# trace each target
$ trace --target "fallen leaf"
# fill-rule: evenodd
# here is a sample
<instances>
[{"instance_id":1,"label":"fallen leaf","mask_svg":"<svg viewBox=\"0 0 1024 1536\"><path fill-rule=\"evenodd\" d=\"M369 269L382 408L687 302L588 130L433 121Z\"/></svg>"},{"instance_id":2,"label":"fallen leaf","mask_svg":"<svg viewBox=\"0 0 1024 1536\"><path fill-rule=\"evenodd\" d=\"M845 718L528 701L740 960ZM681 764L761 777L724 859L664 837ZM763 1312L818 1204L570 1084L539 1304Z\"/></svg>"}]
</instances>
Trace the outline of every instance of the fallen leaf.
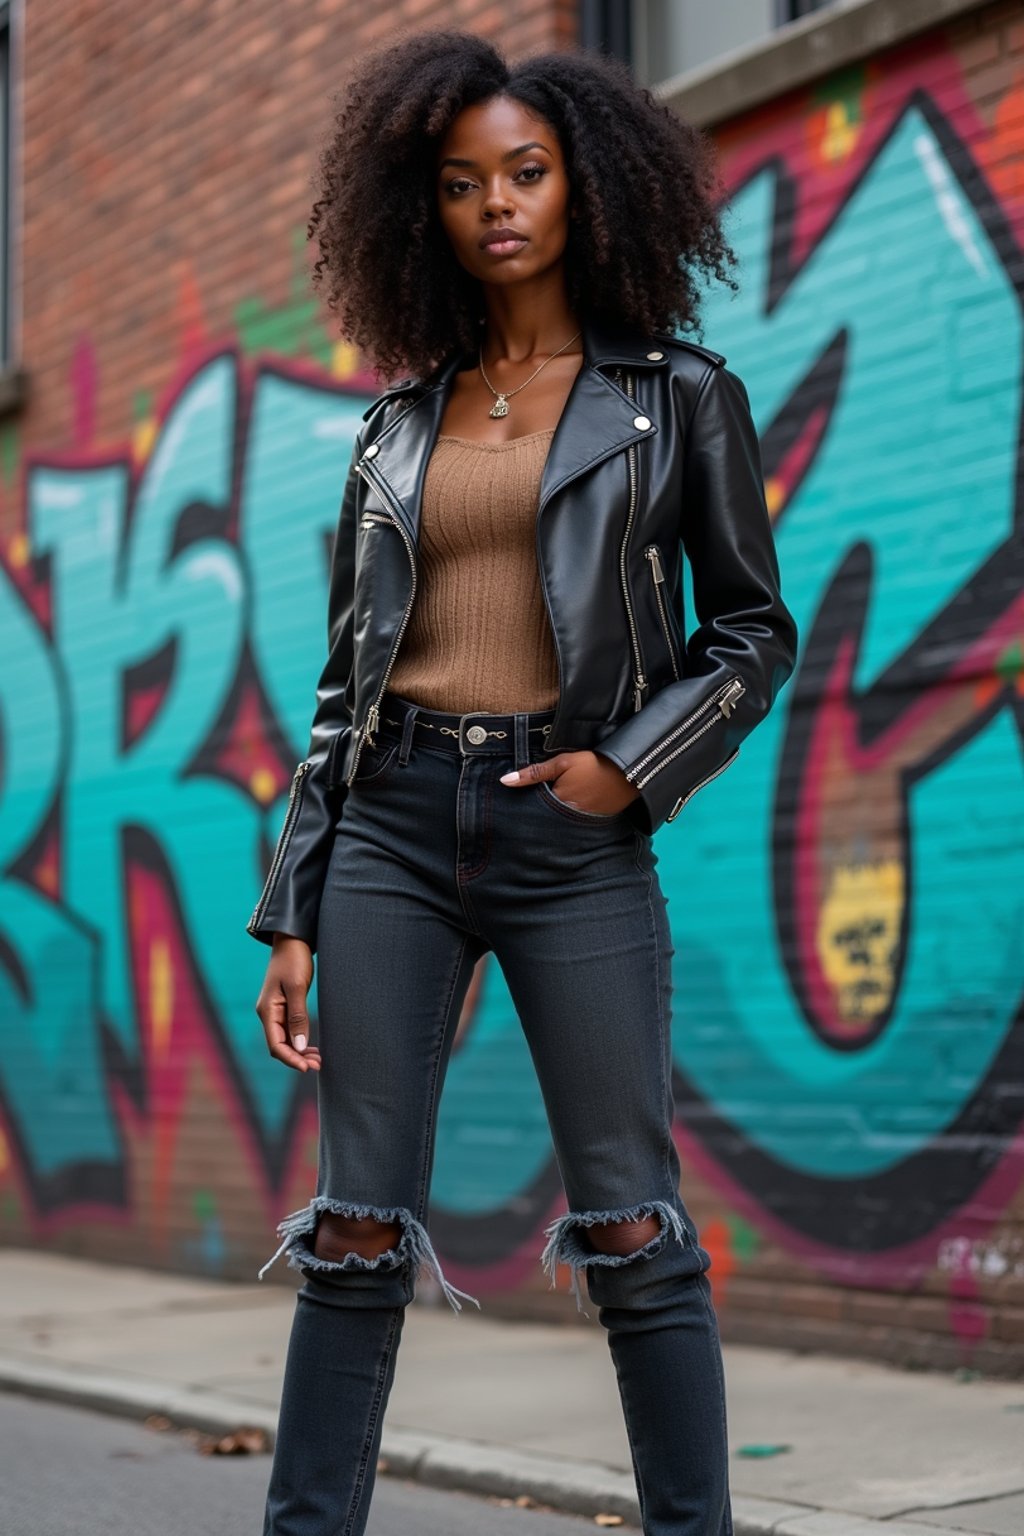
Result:
<instances>
[{"instance_id":1,"label":"fallen leaf","mask_svg":"<svg viewBox=\"0 0 1024 1536\"><path fill-rule=\"evenodd\" d=\"M199 1447L200 1453L206 1455L240 1455L257 1454L268 1450L268 1438L264 1430L258 1427L243 1425L232 1431L220 1436L205 1436Z\"/></svg>"}]
</instances>

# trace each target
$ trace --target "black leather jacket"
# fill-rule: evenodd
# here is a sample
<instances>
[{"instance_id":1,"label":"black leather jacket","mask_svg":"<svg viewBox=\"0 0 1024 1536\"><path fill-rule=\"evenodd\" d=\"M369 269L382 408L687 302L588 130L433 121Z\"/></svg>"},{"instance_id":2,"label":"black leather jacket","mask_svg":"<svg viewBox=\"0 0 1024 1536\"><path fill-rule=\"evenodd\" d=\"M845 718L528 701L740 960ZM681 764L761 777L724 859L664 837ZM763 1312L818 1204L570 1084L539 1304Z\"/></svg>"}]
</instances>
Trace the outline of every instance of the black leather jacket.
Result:
<instances>
[{"instance_id":1,"label":"black leather jacket","mask_svg":"<svg viewBox=\"0 0 1024 1536\"><path fill-rule=\"evenodd\" d=\"M627 812L648 835L678 814L692 794L736 759L741 741L766 714L796 664L796 624L781 595L778 562L764 494L759 446L745 387L720 354L662 333L646 333L605 320L583 321L583 360L553 437L541 482L536 525L536 558L559 661L560 691L546 751L593 749L610 757L640 791ZM296 767L283 826L247 932L268 944L276 931L303 938L315 951L318 909L334 831L364 741L373 737L379 703L415 600L419 517L424 474L457 369L474 364L476 355L455 352L428 377L403 380L378 397L363 415L345 485L333 550L328 601L328 654L318 683L308 751ZM691 566L696 625L686 640L681 569L684 549Z\"/></svg>"}]
</instances>

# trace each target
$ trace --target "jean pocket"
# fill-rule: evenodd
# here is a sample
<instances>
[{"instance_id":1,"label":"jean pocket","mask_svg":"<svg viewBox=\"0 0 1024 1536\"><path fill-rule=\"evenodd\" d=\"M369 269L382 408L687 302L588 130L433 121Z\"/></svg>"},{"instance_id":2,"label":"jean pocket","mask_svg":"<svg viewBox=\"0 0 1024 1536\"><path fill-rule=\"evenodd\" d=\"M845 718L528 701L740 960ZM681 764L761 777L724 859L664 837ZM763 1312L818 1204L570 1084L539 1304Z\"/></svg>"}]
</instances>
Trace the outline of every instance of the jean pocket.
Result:
<instances>
[{"instance_id":1,"label":"jean pocket","mask_svg":"<svg viewBox=\"0 0 1024 1536\"><path fill-rule=\"evenodd\" d=\"M378 740L373 744L364 743L360 753L358 769L350 787L379 784L389 773L397 757L399 746L397 741Z\"/></svg>"},{"instance_id":2,"label":"jean pocket","mask_svg":"<svg viewBox=\"0 0 1024 1536\"><path fill-rule=\"evenodd\" d=\"M598 824L615 822L625 814L625 809L608 813L598 813L587 811L569 804L557 795L547 780L540 780L537 785L542 801L567 819Z\"/></svg>"}]
</instances>

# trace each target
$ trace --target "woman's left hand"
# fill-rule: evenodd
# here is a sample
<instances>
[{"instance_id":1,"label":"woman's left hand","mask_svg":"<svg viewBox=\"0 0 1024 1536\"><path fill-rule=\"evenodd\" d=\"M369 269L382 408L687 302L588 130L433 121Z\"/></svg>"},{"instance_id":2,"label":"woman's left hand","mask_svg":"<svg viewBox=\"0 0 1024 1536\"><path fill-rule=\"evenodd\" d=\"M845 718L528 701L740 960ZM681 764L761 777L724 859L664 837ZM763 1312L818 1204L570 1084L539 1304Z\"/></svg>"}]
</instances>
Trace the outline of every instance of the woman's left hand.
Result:
<instances>
[{"instance_id":1,"label":"woman's left hand","mask_svg":"<svg viewBox=\"0 0 1024 1536\"><path fill-rule=\"evenodd\" d=\"M559 799L580 810L596 814L612 814L624 808L641 793L626 778L622 769L608 758L594 751L585 749L554 754L550 759L533 762L501 776L501 782L512 787L530 785L542 780L550 780Z\"/></svg>"}]
</instances>

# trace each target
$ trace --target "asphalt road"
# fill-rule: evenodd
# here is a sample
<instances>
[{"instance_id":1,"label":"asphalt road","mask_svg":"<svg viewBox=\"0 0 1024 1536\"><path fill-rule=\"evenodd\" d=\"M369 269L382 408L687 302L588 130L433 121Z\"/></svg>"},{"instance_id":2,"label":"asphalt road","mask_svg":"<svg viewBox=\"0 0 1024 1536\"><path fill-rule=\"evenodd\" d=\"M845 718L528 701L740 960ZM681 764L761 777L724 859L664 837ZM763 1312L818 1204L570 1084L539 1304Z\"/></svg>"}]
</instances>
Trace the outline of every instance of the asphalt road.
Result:
<instances>
[{"instance_id":1,"label":"asphalt road","mask_svg":"<svg viewBox=\"0 0 1024 1536\"><path fill-rule=\"evenodd\" d=\"M227 1536L260 1536L270 1457L265 1450L243 1455L206 1455L199 1452L200 1437L172 1428L160 1430L127 1420L16 1394L0 1395L0 1528L5 1536ZM582 1536L599 1528L590 1520L534 1508L504 1507L500 1501L434 1489L396 1478L378 1476L366 1536Z\"/></svg>"}]
</instances>

